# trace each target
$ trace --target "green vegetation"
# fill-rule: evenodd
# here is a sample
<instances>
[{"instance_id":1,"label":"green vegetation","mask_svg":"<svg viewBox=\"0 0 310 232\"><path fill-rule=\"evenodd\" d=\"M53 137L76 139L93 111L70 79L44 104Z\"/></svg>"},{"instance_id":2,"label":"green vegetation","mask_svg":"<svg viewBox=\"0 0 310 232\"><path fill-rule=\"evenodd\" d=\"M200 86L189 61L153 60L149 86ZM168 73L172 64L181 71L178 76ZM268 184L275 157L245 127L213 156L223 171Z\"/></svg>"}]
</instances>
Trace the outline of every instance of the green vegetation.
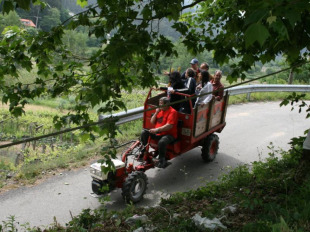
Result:
<instances>
[{"instance_id":1,"label":"green vegetation","mask_svg":"<svg viewBox=\"0 0 310 232\"><path fill-rule=\"evenodd\" d=\"M6 26L12 26L14 25L21 26L21 23L19 19L20 19L17 13L15 12L11 12L5 15L2 15L1 13L0 18L0 32L2 32Z\"/></svg>"},{"instance_id":2,"label":"green vegetation","mask_svg":"<svg viewBox=\"0 0 310 232\"><path fill-rule=\"evenodd\" d=\"M0 150L0 188L7 187L14 185L32 183L45 176L55 172L58 169L69 169L83 166L89 163L90 160L97 158L101 152L102 147L108 143L101 138L97 138L94 142L84 139L85 134L81 131L69 133L15 146ZM0 141L10 141L19 140L23 138L32 137L50 133L55 131L53 124L53 119L56 115L60 115L56 109L46 107L37 107L32 104L31 109L26 110L26 115L21 118L17 118L11 117L7 109L0 109ZM140 133L141 127L141 120L137 120L120 126L118 130L118 134L117 139L119 143L126 142L131 139L136 139ZM136 107L137 103L133 102L128 104ZM93 119L96 120L95 114L93 114ZM134 96L139 98L139 93ZM46 101L42 100L41 103Z\"/></svg>"},{"instance_id":3,"label":"green vegetation","mask_svg":"<svg viewBox=\"0 0 310 232\"><path fill-rule=\"evenodd\" d=\"M72 114L64 114L52 121L58 129L74 125L88 124L94 120L93 108L98 113L110 113L125 109L126 105L121 99L124 92L131 92L139 86L143 88L156 85L157 78L156 74L171 68L177 69L188 65L189 57L197 56L200 60L209 62L213 69L221 68L230 83L240 78L253 78L259 73L270 73L286 64L290 67L299 83L309 84L309 72L306 64L301 70L296 66L308 61L309 51L305 49L309 44L309 1L304 0L294 1L281 0L273 1L256 1L214 0L195 1L190 5L182 0L160 1L145 1L137 7L138 1L102 0L94 1L80 0L76 1L81 7L90 6L82 11L80 7L69 9L77 15L66 21L70 17L68 6L72 6L72 1L38 0L12 0L0 2L0 8L4 14L0 19L1 40L0 45L0 90L3 103L8 104L10 113L15 116L22 116L26 106L30 101L57 99L56 104L61 109L71 110ZM197 202L205 207L199 210L203 216L218 215L220 206L237 202L241 213L234 217L226 216L232 220L224 222L228 227L243 231L272 231L287 230L304 231L309 230L309 224L305 219L309 216L308 185L307 175L301 183L293 177L297 170L303 170L297 163L295 157L283 158L283 162L272 157L266 164L254 164L250 173L246 167L241 167L224 179L220 185L214 184L193 193L178 195L163 203L164 212L147 214L154 222L161 221L156 226L164 231L198 231L187 217L173 219L173 210L187 216L192 208L186 208L188 201L192 207ZM85 210L80 217L73 220L71 224L72 231L83 230L103 226L105 230L115 231L116 226L126 231L131 229L123 223L124 216L97 224L95 219L108 219L106 212L92 212ZM160 21L168 21L181 40L171 39L161 34L159 29ZM116 135L116 127L112 125L99 131L98 127L91 128L100 134L105 141L112 144ZM0 176L15 169L17 165L11 166L12 157L6 156L0 162L2 169ZM18 18L29 18L36 19L37 29L22 29ZM276 78L269 77L262 81L268 83L286 83L289 75L286 73ZM14 231L14 216L0 227ZM94 137L95 132L89 131L82 133L82 138ZM30 165L27 178L38 174ZM29 72L31 82L25 82L23 72ZM184 207L177 206L170 208L175 202L183 203ZM125 213L138 212L133 208L129 208ZM7 128L7 137L13 133ZM71 102L61 101L71 97ZM29 163L38 161L30 158ZM16 133L12 136L24 136ZM16 9L17 13L9 13ZM206 211L210 203L210 211ZM278 57L282 55L283 61Z\"/></svg>"},{"instance_id":4,"label":"green vegetation","mask_svg":"<svg viewBox=\"0 0 310 232\"><path fill-rule=\"evenodd\" d=\"M53 137L48 140L35 142L31 144L25 144L23 150L21 146L15 146L11 148L1 150L0 160L1 164L0 188L4 187L7 183L7 175L10 173L14 173L14 181L21 182L25 180L29 180L32 182L41 177L41 172L49 172L58 168L70 168L72 165L77 166L81 165L81 161L85 162L89 158L94 157L100 151L100 147L104 144L101 139L96 141L96 145L91 144L94 148L92 152L86 150L88 146L82 145L75 146L83 141L80 140L68 143L68 140ZM12 139L21 139L24 135L33 136L47 132L43 129L51 126L53 117L57 113L37 112L28 112L26 117L23 117L23 121L9 118L7 111L3 110L2 113L3 122L1 125L1 140L6 141ZM119 140L125 142L141 129L141 122L138 126L136 122L123 125L120 131L124 139L119 138ZM37 131L34 129L40 125L44 126L39 130ZM70 135L68 139L70 140Z\"/></svg>"},{"instance_id":5,"label":"green vegetation","mask_svg":"<svg viewBox=\"0 0 310 232\"><path fill-rule=\"evenodd\" d=\"M95 142L83 141L83 132L75 132L34 142L25 144L25 146L14 146L0 151L0 188L13 184L26 183L32 183L50 173L54 173L58 169L69 169L79 167L87 164L89 160L97 158L101 152L101 148L106 145L106 141L98 138ZM6 109L0 109L0 117L3 121L0 125L1 132L0 137L1 141L20 139L26 136L36 136L49 133L54 131L52 120L60 112L56 109L62 109L64 114L66 110L70 110L70 97L68 100L62 99L49 99L51 100L42 99L33 101L34 104L45 106L43 109L39 107L32 106L31 110L26 110L26 115L21 118L12 118ZM142 125L141 119L119 126L118 133L116 138L119 144L138 138L140 134ZM136 90L135 94L123 93L124 101L129 109L142 106L147 92L146 90ZM291 93L252 93L250 102L256 101L267 101L282 100L287 97ZM229 104L235 104L249 102L247 95L230 96ZM304 99L310 99L310 95L308 93ZM8 174L14 177L10 179L6 179ZM93 120L96 120L96 114L93 112ZM49 108L45 105L53 106L54 108Z\"/></svg>"},{"instance_id":6,"label":"green vegetation","mask_svg":"<svg viewBox=\"0 0 310 232\"><path fill-rule=\"evenodd\" d=\"M297 72L296 64L307 60L307 51L301 52L307 45L308 37L296 36L302 31L308 32L307 16L308 2L304 0L295 5L288 1L281 1L277 4L261 1L257 1L247 4L230 1L197 1L190 4L180 0L175 0L164 3L155 1L146 2L139 8L136 0L132 0L125 4L121 1L89 1L85 0L73 1L31 0L27 1L11 0L0 5L4 17L12 11L16 10L15 20L9 22L12 27L4 29L0 45L2 62L0 76L1 80L8 75L16 80L12 84L2 83L3 102L11 104L10 110L13 115L18 116L22 115L24 106L32 99L48 95L53 98L75 95L73 108L75 117L65 115L54 122L57 127L61 127L68 123L84 124L90 122L89 112L91 108L98 107L99 112L110 112L126 108L120 99L123 91L131 92L135 86L148 87L156 84L156 75L164 70L186 68L190 59L196 55L200 61L208 61L213 69L221 68L230 82L258 72L269 73L279 68L277 63L292 65L292 71ZM21 29L17 22L19 18L32 18L36 23L36 32ZM28 85L24 84L21 77L21 69L29 72L34 69L36 73L35 81ZM169 22L169 37L162 33L161 21ZM2 27L10 26L1 21ZM271 38L280 38L276 42ZM79 6L73 7L75 1ZM293 17L291 12L299 16ZM288 35L294 35L291 39Z\"/></svg>"},{"instance_id":7,"label":"green vegetation","mask_svg":"<svg viewBox=\"0 0 310 232\"><path fill-rule=\"evenodd\" d=\"M62 136L54 137L33 143L26 144L25 147L17 146L5 150L5 152L1 152L0 159L1 165L0 188L8 185L7 176L13 174L13 178L8 181L18 183L21 182L34 182L37 178L41 178L45 174L53 171L59 168L64 168L68 169L84 165L88 159L96 157L100 153L101 147L108 144L100 139L94 142L84 142L82 132L74 132ZM74 111L73 106L76 99L76 95L72 94L67 96L51 98L48 95L28 101L31 103L30 109L26 108L26 114L20 118L16 118L12 117L6 108L0 109L0 140L5 141L18 139L46 134L55 131L53 123L53 118L57 116L66 115L69 111ZM282 100L287 97L290 93L252 93L249 101L247 95L230 96L229 104L234 104L243 103L251 101L267 101ZM139 107L143 105L148 89L135 88L133 92L123 91L121 101L126 105L127 109ZM120 143L126 142L139 136L141 129L141 121L137 121L120 126L118 134L116 138ZM21 70L23 77L20 81L24 84L29 84L35 82L36 78L35 69L29 73ZM265 83L273 84L283 80L286 75L282 76L275 75L254 84ZM97 120L97 111L106 104L102 104L90 110L90 118L95 121ZM5 82L13 84L17 81L6 75ZM227 88L230 84L224 75L222 82ZM161 83L167 83L166 76L159 77ZM261 71L250 74L255 78L263 73ZM296 80L296 84L303 84L302 80ZM310 99L309 93L305 99ZM19 158L22 158L22 164L20 164ZM212 67L211 72L217 68Z\"/></svg>"},{"instance_id":8,"label":"green vegetation","mask_svg":"<svg viewBox=\"0 0 310 232\"><path fill-rule=\"evenodd\" d=\"M93 159L101 153L101 148L108 143L102 139L97 139L95 142L83 141L89 137L83 131L64 134L56 137L52 137L38 141L1 150L0 157L0 188L5 187L8 185L23 183L32 183L57 169L68 169L85 165L89 159ZM22 117L18 118L12 117L5 104L0 111L0 141L8 141L47 134L56 131L54 127L53 120L55 117L65 115L71 110L77 96L71 95L55 98L51 98L47 96L43 96L29 101L31 105L25 109L26 114ZM119 126L117 139L119 143L126 142L131 139L136 139L141 129L141 121L140 120ZM122 94L122 100L126 105L128 109L139 107L143 104L148 91L136 88L134 95L124 91ZM21 70L23 77L20 81L24 84L30 84L36 81L35 70L30 73ZM97 110L100 106L93 108L90 112L90 119L96 121L97 119ZM8 84L13 84L18 81L7 75L4 81ZM70 127L68 124L65 128Z\"/></svg>"},{"instance_id":9,"label":"green vegetation","mask_svg":"<svg viewBox=\"0 0 310 232\"><path fill-rule=\"evenodd\" d=\"M101 147L108 144L100 139L94 142L84 142L81 136L81 132L75 132L52 138L43 140L33 144L26 144L25 147L17 146L7 149L1 153L0 158L1 165L0 188L12 183L17 184L21 182L30 183L35 182L37 178L42 178L46 173L50 173L60 168L64 168L68 169L85 165L89 159L97 157L101 150ZM46 97L36 98L30 101L32 105L28 110L26 107L26 114L20 118L16 118L12 117L6 108L0 109L0 117L3 122L0 123L0 140L5 141L19 139L32 136L36 136L49 133L54 131L53 117L64 115L71 111L76 97L73 95L55 98ZM229 104L235 104L256 101L266 101L283 100L291 93L252 93L249 100L247 94L234 96L230 97ZM131 139L135 139L139 136L141 129L141 120L120 126L118 134L116 138L120 144ZM126 91L122 91L122 100L128 109L139 107L143 105L148 89L143 90L135 87L134 94ZM24 77L21 81L25 84L35 82L34 73L23 72ZM276 76L255 84L268 82L270 84L278 83L281 77ZM92 120L97 121L97 110L104 105L101 105L90 110ZM225 86L230 85L225 76L221 79ZM7 182L7 174L14 176ZM11 78L7 77L6 83L13 82ZM256 78L261 72L251 74ZM304 99L310 99L310 95L308 93ZM18 161L22 156L22 164ZM302 80L298 83L296 79L297 84L303 84Z\"/></svg>"}]
</instances>

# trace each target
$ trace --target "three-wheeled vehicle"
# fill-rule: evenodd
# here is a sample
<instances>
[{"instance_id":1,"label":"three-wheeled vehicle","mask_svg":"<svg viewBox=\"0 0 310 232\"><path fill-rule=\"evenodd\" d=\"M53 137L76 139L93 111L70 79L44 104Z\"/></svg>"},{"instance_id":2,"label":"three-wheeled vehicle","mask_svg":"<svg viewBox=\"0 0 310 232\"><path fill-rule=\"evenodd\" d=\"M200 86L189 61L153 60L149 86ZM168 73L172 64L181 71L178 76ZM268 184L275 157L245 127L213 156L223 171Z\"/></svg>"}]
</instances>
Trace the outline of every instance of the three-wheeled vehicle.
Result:
<instances>
[{"instance_id":1,"label":"three-wheeled vehicle","mask_svg":"<svg viewBox=\"0 0 310 232\"><path fill-rule=\"evenodd\" d=\"M190 150L199 146L201 147L201 154L203 161L208 162L213 161L218 151L219 145L219 139L215 132L221 133L226 124L225 120L229 96L227 91L222 100L218 101L212 99L207 105L192 107L191 95L184 94L175 92L174 94L183 95L188 101L191 111L190 113L184 113L178 112L178 137L173 143L168 145L166 155L166 160L170 160ZM150 138L145 148L144 154L141 154L143 147L140 140L132 141L128 149L125 150L121 156L121 160L111 159L116 169L105 174L102 170L102 166L107 164L98 162L91 165L90 170L92 178L92 191L98 195L109 192L116 188L122 188L122 195L126 202L138 203L142 198L146 191L148 182L147 177L145 173L148 169L155 168L155 163L153 158L157 156L157 141ZM150 129L154 126L149 122L159 103L160 98L167 95L166 91L151 88L144 103L143 124L143 129Z\"/></svg>"}]
</instances>

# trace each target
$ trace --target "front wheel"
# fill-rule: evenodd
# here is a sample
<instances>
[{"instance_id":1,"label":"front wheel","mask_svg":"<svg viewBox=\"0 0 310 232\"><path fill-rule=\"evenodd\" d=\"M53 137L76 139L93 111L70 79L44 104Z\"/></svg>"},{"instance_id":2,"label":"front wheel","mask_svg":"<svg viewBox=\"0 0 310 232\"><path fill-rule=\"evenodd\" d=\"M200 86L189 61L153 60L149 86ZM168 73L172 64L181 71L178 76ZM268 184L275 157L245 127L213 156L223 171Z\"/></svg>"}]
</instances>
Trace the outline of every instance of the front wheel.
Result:
<instances>
[{"instance_id":1,"label":"front wheel","mask_svg":"<svg viewBox=\"0 0 310 232\"><path fill-rule=\"evenodd\" d=\"M93 179L92 182L92 190L95 194L99 195L108 193L115 189L115 173L113 172L109 172L107 176L107 179L102 181L103 180Z\"/></svg>"},{"instance_id":2,"label":"front wheel","mask_svg":"<svg viewBox=\"0 0 310 232\"><path fill-rule=\"evenodd\" d=\"M214 160L217 154L219 147L219 138L216 134L212 134L208 136L204 139L202 146L202 150L201 148L202 153L201 155L203 160L206 162L210 162Z\"/></svg>"},{"instance_id":3,"label":"front wheel","mask_svg":"<svg viewBox=\"0 0 310 232\"><path fill-rule=\"evenodd\" d=\"M143 197L146 191L148 182L147 177L145 173L140 171L136 171L129 174L124 183L122 189L122 195L126 202L129 203L136 203L140 201Z\"/></svg>"}]
</instances>

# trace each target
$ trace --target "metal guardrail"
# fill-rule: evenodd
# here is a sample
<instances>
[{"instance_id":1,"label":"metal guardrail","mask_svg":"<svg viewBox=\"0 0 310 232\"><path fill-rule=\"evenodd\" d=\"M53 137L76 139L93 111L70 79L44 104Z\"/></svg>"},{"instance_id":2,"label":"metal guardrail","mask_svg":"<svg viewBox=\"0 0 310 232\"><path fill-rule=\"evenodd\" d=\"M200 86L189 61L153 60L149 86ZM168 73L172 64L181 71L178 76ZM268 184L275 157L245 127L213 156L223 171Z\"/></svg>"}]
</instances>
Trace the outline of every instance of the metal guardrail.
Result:
<instances>
[{"instance_id":1,"label":"metal guardrail","mask_svg":"<svg viewBox=\"0 0 310 232\"><path fill-rule=\"evenodd\" d=\"M310 92L310 85L278 85L272 84L274 85L253 85L239 86L228 89L229 94L232 95L244 94L248 93L259 92Z\"/></svg>"},{"instance_id":2,"label":"metal guardrail","mask_svg":"<svg viewBox=\"0 0 310 232\"><path fill-rule=\"evenodd\" d=\"M256 92L310 92L310 85L247 85L245 86L239 86L235 87L225 90L226 91L231 95L247 94L247 98L250 99L250 94ZM121 124L125 123L142 118L143 118L143 108L145 107L139 107L127 111L126 113L125 111L118 113L112 115L116 117L119 116L125 116L120 119L116 124ZM125 114L131 114L127 117L124 115L127 115ZM99 120L104 118L100 117Z\"/></svg>"},{"instance_id":3,"label":"metal guardrail","mask_svg":"<svg viewBox=\"0 0 310 232\"><path fill-rule=\"evenodd\" d=\"M128 117L120 118L120 120L116 122L117 125L132 121L143 118L143 114L144 108L143 106L141 107L136 108L126 111L128 112L123 111L123 112L113 114L113 116L118 117L118 116L122 116L128 114L130 115Z\"/></svg>"}]
</instances>

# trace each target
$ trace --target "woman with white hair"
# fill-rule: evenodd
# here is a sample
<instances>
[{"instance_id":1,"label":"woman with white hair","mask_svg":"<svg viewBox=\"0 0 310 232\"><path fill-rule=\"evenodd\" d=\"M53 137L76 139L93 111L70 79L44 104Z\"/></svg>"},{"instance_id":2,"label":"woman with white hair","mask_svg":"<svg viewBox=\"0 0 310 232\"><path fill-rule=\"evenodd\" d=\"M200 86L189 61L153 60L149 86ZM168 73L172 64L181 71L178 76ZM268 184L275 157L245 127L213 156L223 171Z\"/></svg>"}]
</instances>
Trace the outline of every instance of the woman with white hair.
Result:
<instances>
[{"instance_id":1,"label":"woman with white hair","mask_svg":"<svg viewBox=\"0 0 310 232\"><path fill-rule=\"evenodd\" d=\"M214 77L211 82L212 84L214 93L212 94L216 97L214 98L219 101L222 100L224 93L224 87L222 83L220 82L222 75L222 71L220 70L216 70L215 73Z\"/></svg>"}]
</instances>

